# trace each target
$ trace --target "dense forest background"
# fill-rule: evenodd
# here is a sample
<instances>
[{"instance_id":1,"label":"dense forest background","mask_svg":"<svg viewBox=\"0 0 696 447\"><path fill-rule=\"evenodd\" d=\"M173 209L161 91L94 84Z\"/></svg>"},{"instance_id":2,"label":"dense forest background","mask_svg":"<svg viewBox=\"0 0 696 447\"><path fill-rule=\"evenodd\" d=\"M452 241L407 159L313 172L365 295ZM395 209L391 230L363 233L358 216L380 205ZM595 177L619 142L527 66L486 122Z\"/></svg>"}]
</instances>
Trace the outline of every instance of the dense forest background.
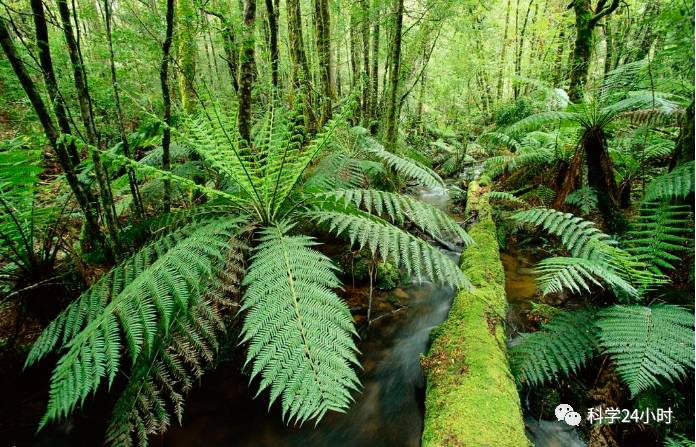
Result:
<instances>
[{"instance_id":1,"label":"dense forest background","mask_svg":"<svg viewBox=\"0 0 696 447\"><path fill-rule=\"evenodd\" d=\"M534 402L555 402L548 382L581 383L610 404L668 405L693 416L694 4L680 0L310 0L0 0L0 340L6 404L2 404L0 437L30 442L37 425L48 439L87 407L100 417L100 435L113 445L144 443L185 419L186 394L220 361L236 361L269 403L279 402L285 422L313 424L334 411L346 411L360 388L358 333L373 321L373 290L380 283L422 276L459 290L471 289L470 279L439 248L471 244L463 202L470 172L480 177L494 208L500 249L527 249L537 263L538 301L523 332L534 333L511 351L511 365L519 386ZM692 445L692 416L671 427L595 428L582 434L592 446L630 445L636 432L648 431L651 444ZM415 187L445 187L454 191L449 213L414 198ZM358 263L366 292L355 304L367 315L358 324L339 289L355 282ZM597 334L567 346L554 345L548 338L573 331Z\"/></svg>"}]
</instances>

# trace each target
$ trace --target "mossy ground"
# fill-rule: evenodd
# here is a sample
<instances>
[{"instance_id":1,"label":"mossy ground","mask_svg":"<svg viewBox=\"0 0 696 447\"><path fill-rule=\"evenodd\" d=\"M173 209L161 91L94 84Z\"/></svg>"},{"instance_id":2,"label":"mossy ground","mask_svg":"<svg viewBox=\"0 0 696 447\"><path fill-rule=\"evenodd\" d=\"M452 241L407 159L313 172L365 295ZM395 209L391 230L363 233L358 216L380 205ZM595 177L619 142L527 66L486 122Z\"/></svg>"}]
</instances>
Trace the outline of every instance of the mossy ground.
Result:
<instances>
[{"instance_id":1,"label":"mossy ground","mask_svg":"<svg viewBox=\"0 0 696 447\"><path fill-rule=\"evenodd\" d=\"M494 224L488 202L482 198L479 183L473 182L469 187L466 215L477 215L477 221L468 232L477 243L464 250L461 259L461 267L475 286L475 291L461 291L455 298L447 320L434 331L432 349L422 361L427 378L426 411L422 446L427 447L484 447L522 447L530 445L525 435L519 398L506 358L506 341L502 322L505 316L506 305L504 272L499 256Z\"/></svg>"}]
</instances>

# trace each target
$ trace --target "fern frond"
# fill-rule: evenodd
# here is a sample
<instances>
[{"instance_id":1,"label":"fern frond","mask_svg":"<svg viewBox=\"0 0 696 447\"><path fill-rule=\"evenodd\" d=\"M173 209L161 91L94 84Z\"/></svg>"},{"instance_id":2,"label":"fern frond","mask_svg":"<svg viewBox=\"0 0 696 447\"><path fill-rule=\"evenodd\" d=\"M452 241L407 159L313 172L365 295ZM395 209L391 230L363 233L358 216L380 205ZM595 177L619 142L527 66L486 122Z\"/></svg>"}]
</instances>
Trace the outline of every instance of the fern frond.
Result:
<instances>
[{"instance_id":1,"label":"fern frond","mask_svg":"<svg viewBox=\"0 0 696 447\"><path fill-rule=\"evenodd\" d=\"M263 230L244 283L248 288L244 296L242 310L246 312L242 333L242 343L249 342L247 363L252 363L251 380L261 373L260 392L270 387L270 405L280 396L283 419L301 423L312 419L319 421L327 411L345 412L352 399L350 393L358 388L359 382L350 364L357 364L356 349L352 337L355 333L350 313L347 307L332 290L341 285L335 274L336 268L330 259L312 248L316 243L312 238L303 236L289 236L290 225L281 224Z\"/></svg>"},{"instance_id":2,"label":"fern frond","mask_svg":"<svg viewBox=\"0 0 696 447\"><path fill-rule=\"evenodd\" d=\"M329 231L337 235L347 235L351 243L361 248L368 248L375 257L378 252L382 259L390 259L398 266L404 269L409 276L416 278L423 276L430 278L436 282L470 290L471 284L456 264L449 258L426 242L392 225L384 220L361 211L348 209L328 209L309 210L305 215L319 225L326 224Z\"/></svg>"},{"instance_id":3,"label":"fern frond","mask_svg":"<svg viewBox=\"0 0 696 447\"><path fill-rule=\"evenodd\" d=\"M662 274L664 270L672 270L676 267L672 264L682 261L675 253L689 250L694 237L689 237L689 230L692 226L691 208L687 205L674 205L664 202L645 202L641 204L639 216L632 222L630 231L626 235L626 240L627 251L634 255L636 259L649 265L657 274Z\"/></svg>"},{"instance_id":4,"label":"fern frond","mask_svg":"<svg viewBox=\"0 0 696 447\"><path fill-rule=\"evenodd\" d=\"M494 191L490 191L484 195L489 201L494 202L501 202L510 204L516 206L525 208L529 206L527 202L519 198L508 192Z\"/></svg>"},{"instance_id":5,"label":"fern frond","mask_svg":"<svg viewBox=\"0 0 696 447\"><path fill-rule=\"evenodd\" d=\"M565 202L566 204L577 207L583 214L587 214L598 209L598 197L595 189L591 187L581 188L572 192L566 197Z\"/></svg>"},{"instance_id":6,"label":"fern frond","mask_svg":"<svg viewBox=\"0 0 696 447\"><path fill-rule=\"evenodd\" d=\"M403 224L404 218L426 233L435 238L448 240L454 242L460 242L466 245L472 244L473 240L460 225L451 218L448 214L433 206L405 195L377 190L365 189L346 189L333 191L321 194L321 196L343 202L345 206L351 205L357 208L361 208L368 212L397 224Z\"/></svg>"},{"instance_id":7,"label":"fern frond","mask_svg":"<svg viewBox=\"0 0 696 447\"><path fill-rule=\"evenodd\" d=\"M645 190L643 201L649 202L658 200L681 199L685 198L690 194L694 194L694 161L689 161L679 166L672 171L655 178L649 183Z\"/></svg>"},{"instance_id":8,"label":"fern frond","mask_svg":"<svg viewBox=\"0 0 696 447\"><path fill-rule=\"evenodd\" d=\"M616 241L595 227L594 223L585 220L570 213L564 213L553 209L541 208L536 208L516 213L511 218L521 224L527 224L537 227L541 227L549 233L559 237L573 257L595 260L606 260L606 255L610 248L616 246Z\"/></svg>"},{"instance_id":9,"label":"fern frond","mask_svg":"<svg viewBox=\"0 0 696 447\"><path fill-rule=\"evenodd\" d=\"M595 354L596 338L593 324L594 318L594 312L587 310L582 310L571 312L563 312L541 327L539 331L528 334L523 334L519 342L509 348L511 370L519 382L529 384L533 386L557 379L560 373L565 375L576 372L586 364Z\"/></svg>"},{"instance_id":10,"label":"fern frond","mask_svg":"<svg viewBox=\"0 0 696 447\"><path fill-rule=\"evenodd\" d=\"M635 297L639 295L638 291L627 281L605 263L589 260L584 258L566 257L552 257L543 260L536 264L534 271L540 275L537 279L543 294L559 293L566 289L576 293L591 292L591 285L600 286L604 283L608 285L613 289Z\"/></svg>"},{"instance_id":11,"label":"fern frond","mask_svg":"<svg viewBox=\"0 0 696 447\"><path fill-rule=\"evenodd\" d=\"M150 355L161 330L165 331L179 309L187 309L193 297L204 292L200 287L223 265L230 247L229 240L240 227L240 220L226 218L196 226L186 227L147 246L103 277L48 326L34 344L27 358L26 367L34 363L56 348L64 347L66 351L61 357L52 375L49 403L40 426L52 420L66 416L91 393L95 392L105 377L110 387L121 364L121 347L124 342L131 360L134 364L141 355Z\"/></svg>"},{"instance_id":12,"label":"fern frond","mask_svg":"<svg viewBox=\"0 0 696 447\"><path fill-rule=\"evenodd\" d=\"M641 391L664 384L664 380L671 381L683 377L694 368L694 317L692 312L677 306L658 304L651 306L613 306L600 312L597 325L601 330L599 337L601 346L611 357L617 373L628 386L634 396Z\"/></svg>"},{"instance_id":13,"label":"fern frond","mask_svg":"<svg viewBox=\"0 0 696 447\"><path fill-rule=\"evenodd\" d=\"M578 118L577 114L573 112L553 111L543 112L528 116L507 127L505 131L507 133L519 133L538 129L543 126L553 124L557 125L562 124L566 125L570 123L577 122Z\"/></svg>"},{"instance_id":14,"label":"fern frond","mask_svg":"<svg viewBox=\"0 0 696 447\"><path fill-rule=\"evenodd\" d=\"M388 151L374 139L362 133L358 133L359 141L363 150L372 156L382 161L389 167L403 176L417 181L424 186L430 187L443 186L444 183L440 176L431 169L411 159L402 157Z\"/></svg>"}]
</instances>

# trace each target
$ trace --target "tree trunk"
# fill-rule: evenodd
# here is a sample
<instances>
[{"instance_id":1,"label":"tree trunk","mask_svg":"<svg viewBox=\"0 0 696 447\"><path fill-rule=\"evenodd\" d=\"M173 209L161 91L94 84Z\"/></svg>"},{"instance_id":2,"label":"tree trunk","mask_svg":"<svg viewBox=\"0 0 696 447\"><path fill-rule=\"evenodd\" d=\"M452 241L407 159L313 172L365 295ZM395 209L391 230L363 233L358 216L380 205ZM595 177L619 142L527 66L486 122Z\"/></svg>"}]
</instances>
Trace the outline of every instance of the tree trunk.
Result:
<instances>
[{"instance_id":1,"label":"tree trunk","mask_svg":"<svg viewBox=\"0 0 696 447\"><path fill-rule=\"evenodd\" d=\"M371 88L370 65L370 5L369 0L360 0L362 15L361 31L362 43L363 66L361 75L362 87L362 121L364 127L368 128L371 120L371 107L370 102L372 89Z\"/></svg>"},{"instance_id":2,"label":"tree trunk","mask_svg":"<svg viewBox=\"0 0 696 447\"><path fill-rule=\"evenodd\" d=\"M317 50L321 97L320 98L320 115L318 127L322 127L331 117L332 102L335 95L333 86L331 81L332 65L331 57L330 20L328 0L314 0L315 12L314 16L316 29L315 36Z\"/></svg>"},{"instance_id":3,"label":"tree trunk","mask_svg":"<svg viewBox=\"0 0 696 447\"><path fill-rule=\"evenodd\" d=\"M196 107L194 89L196 73L196 61L197 53L195 29L196 25L195 20L196 12L193 4L193 0L176 0L177 29L178 51L179 67L181 72L179 78L179 88L181 104L185 112L189 114L193 113Z\"/></svg>"},{"instance_id":4,"label":"tree trunk","mask_svg":"<svg viewBox=\"0 0 696 447\"><path fill-rule=\"evenodd\" d=\"M114 256L118 253L118 230L114 205L107 172L101 161L99 150L99 144L88 87L86 74L80 53L80 49L72 28L70 12L66 0L57 0L59 13L71 63L73 70L74 82L78 97L81 115L86 131L87 142L90 148L95 175L97 181L104 220L106 224Z\"/></svg>"},{"instance_id":5,"label":"tree trunk","mask_svg":"<svg viewBox=\"0 0 696 447\"><path fill-rule=\"evenodd\" d=\"M558 38L559 40L554 60L553 87L561 87L562 82L564 81L563 76L563 61L565 42L565 27L561 25Z\"/></svg>"},{"instance_id":6,"label":"tree trunk","mask_svg":"<svg viewBox=\"0 0 696 447\"><path fill-rule=\"evenodd\" d=\"M607 149L606 137L602 129L591 129L585 132L581 143L584 150L587 162L588 176L588 185L596 189L598 196L598 208L605 218L608 225L612 228L615 219L619 202L619 194L614 173L613 165Z\"/></svg>"},{"instance_id":7,"label":"tree trunk","mask_svg":"<svg viewBox=\"0 0 696 447\"><path fill-rule=\"evenodd\" d=\"M43 128L49 143L53 148L70 187L85 217L85 224L86 236L80 241L84 251L91 251L94 245L99 246L108 252L109 248L104 245L103 237L99 229L96 201L90 190L80 184L64 142L59 141L59 135L53 123L46 107L32 80L28 74L22 61L17 54L14 45L7 28L5 19L0 16L0 44L14 72L28 97Z\"/></svg>"},{"instance_id":8,"label":"tree trunk","mask_svg":"<svg viewBox=\"0 0 696 447\"><path fill-rule=\"evenodd\" d=\"M220 16L222 24L223 49L225 53L226 62L230 73L231 81L234 90L237 94L239 90L238 73L238 65L239 51L234 36L232 25L224 17Z\"/></svg>"},{"instance_id":9,"label":"tree trunk","mask_svg":"<svg viewBox=\"0 0 696 447\"><path fill-rule=\"evenodd\" d=\"M239 103L238 122L238 128L240 135L242 146L250 147L251 142L251 97L254 79L255 67L255 30L256 8L256 0L244 0L243 23L243 32L242 49L240 55Z\"/></svg>"},{"instance_id":10,"label":"tree trunk","mask_svg":"<svg viewBox=\"0 0 696 447\"><path fill-rule=\"evenodd\" d=\"M166 28L165 37L162 48L162 59L160 69L160 79L163 101L163 120L165 124L163 132L162 143L163 154L162 155L162 169L166 171L170 171L170 145L171 131L170 127L172 123L171 114L171 100L169 82L169 66L170 54L173 37L173 29L175 10L174 0L167 0L166 19ZM171 202L171 187L170 180L165 179L164 184L163 207L165 213L170 212Z\"/></svg>"},{"instance_id":11,"label":"tree trunk","mask_svg":"<svg viewBox=\"0 0 696 447\"><path fill-rule=\"evenodd\" d=\"M521 76L521 65L525 42L525 38L527 26L529 19L530 13L534 0L530 0L526 11L525 16L522 27L518 36L518 44L516 45L515 66L515 76ZM519 95L520 91L520 84L518 79L514 83L514 98L517 99Z\"/></svg>"},{"instance_id":12,"label":"tree trunk","mask_svg":"<svg viewBox=\"0 0 696 447\"><path fill-rule=\"evenodd\" d=\"M275 90L279 89L279 60L278 37L278 13L277 8L274 7L273 0L265 0L268 18L268 22L270 33L270 50L271 64L272 84Z\"/></svg>"},{"instance_id":13,"label":"tree trunk","mask_svg":"<svg viewBox=\"0 0 696 447\"><path fill-rule=\"evenodd\" d=\"M565 207L565 200L568 195L579 188L581 178L584 159L584 152L578 149L569 164L562 162L556 176L556 187L557 193L551 207L562 211Z\"/></svg>"},{"instance_id":14,"label":"tree trunk","mask_svg":"<svg viewBox=\"0 0 696 447\"><path fill-rule=\"evenodd\" d=\"M110 0L104 0L104 6L106 33L109 52L111 78L112 84L114 101L117 114L119 133L121 140L125 157L130 158L131 154L125 129L123 114L120 101L119 89L117 79L111 29L111 7ZM129 180L129 184L135 212L136 218L142 218L144 214L144 210L138 189L137 179L134 170L130 165L126 167ZM40 2L42 0L31 0Z\"/></svg>"},{"instance_id":15,"label":"tree trunk","mask_svg":"<svg viewBox=\"0 0 696 447\"><path fill-rule=\"evenodd\" d=\"M374 14L372 34L372 52L370 80L371 92L370 96L371 116L374 118L378 117L379 113L378 107L379 85L379 60L380 38L380 10L381 0L374 0L372 8ZM373 134L376 134L377 126L370 126Z\"/></svg>"},{"instance_id":16,"label":"tree trunk","mask_svg":"<svg viewBox=\"0 0 696 447\"><path fill-rule=\"evenodd\" d=\"M311 82L311 76L306 54L303 33L300 0L287 0L286 2L290 53L292 65L292 72L293 86L299 93L302 97L303 107L303 113L305 117L305 124L307 133L312 134L316 126L316 121L313 110L310 84Z\"/></svg>"},{"instance_id":17,"label":"tree trunk","mask_svg":"<svg viewBox=\"0 0 696 447\"><path fill-rule=\"evenodd\" d=\"M498 100L502 100L504 92L504 85L505 71L508 41L509 20L510 14L510 8L511 0L508 0L507 3L505 21L504 34L500 58L500 66L498 80L497 90L497 94Z\"/></svg>"},{"instance_id":18,"label":"tree trunk","mask_svg":"<svg viewBox=\"0 0 696 447\"><path fill-rule=\"evenodd\" d=\"M576 38L570 68L570 80L569 97L571 101L578 102L582 100L584 87L587 80L589 66L592 49L592 34L593 28L591 24L592 14L591 6L589 0L574 0L573 5L576 18Z\"/></svg>"},{"instance_id":19,"label":"tree trunk","mask_svg":"<svg viewBox=\"0 0 696 447\"><path fill-rule=\"evenodd\" d=\"M398 132L398 118L397 114L399 107L397 101L400 76L401 53L403 18L404 4L404 0L394 0L394 35L391 58L392 64L389 82L389 96L387 100L387 108L384 139L385 146L390 150L394 150L396 145Z\"/></svg>"}]
</instances>

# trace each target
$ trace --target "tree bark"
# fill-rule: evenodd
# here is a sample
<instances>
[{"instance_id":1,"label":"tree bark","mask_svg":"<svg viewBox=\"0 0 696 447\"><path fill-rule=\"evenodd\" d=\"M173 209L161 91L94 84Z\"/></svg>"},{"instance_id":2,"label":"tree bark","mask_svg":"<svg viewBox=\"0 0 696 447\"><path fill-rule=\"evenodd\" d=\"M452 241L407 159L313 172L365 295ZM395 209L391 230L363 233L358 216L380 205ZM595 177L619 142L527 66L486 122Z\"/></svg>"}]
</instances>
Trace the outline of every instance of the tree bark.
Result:
<instances>
[{"instance_id":1,"label":"tree bark","mask_svg":"<svg viewBox=\"0 0 696 447\"><path fill-rule=\"evenodd\" d=\"M244 0L243 23L243 36L242 47L240 55L239 103L238 122L238 128L242 145L248 147L251 145L251 100L255 69L255 31L256 9L256 0Z\"/></svg>"},{"instance_id":2,"label":"tree bark","mask_svg":"<svg viewBox=\"0 0 696 447\"><path fill-rule=\"evenodd\" d=\"M399 107L397 101L400 76L402 33L403 22L404 0L394 0L394 35L391 58L392 64L389 82L389 96L387 102L387 108L384 139L385 146L390 150L394 150L396 145L398 132L398 118L397 114Z\"/></svg>"},{"instance_id":3,"label":"tree bark","mask_svg":"<svg viewBox=\"0 0 696 447\"><path fill-rule=\"evenodd\" d=\"M196 107L194 86L196 74L196 61L197 53L196 49L195 20L196 13L193 7L193 0L176 0L176 16L179 66L181 70L179 78L179 88L181 104L185 112L189 114L193 113Z\"/></svg>"},{"instance_id":4,"label":"tree bark","mask_svg":"<svg viewBox=\"0 0 696 447\"><path fill-rule=\"evenodd\" d=\"M607 0L599 0L595 12L593 12L590 0L573 0L572 6L574 10L576 19L575 25L576 29L576 38L570 70L570 80L569 97L571 101L576 102L582 100L584 87L587 80L589 66L593 48L593 40L592 42L593 31L599 21L613 12L619 5L619 0L612 0L611 4L607 5Z\"/></svg>"},{"instance_id":5,"label":"tree bark","mask_svg":"<svg viewBox=\"0 0 696 447\"><path fill-rule=\"evenodd\" d=\"M0 17L0 45L21 85L27 95L42 126L49 143L53 148L70 187L85 217L85 223L86 237L82 238L81 243L84 251L91 251L94 245L99 246L108 252L109 248L103 244L104 240L99 228L96 200L90 191L80 183L76 174L65 143L61 141L47 109L32 80L27 72L23 62L18 56L12 39L8 31L5 18Z\"/></svg>"},{"instance_id":6,"label":"tree bark","mask_svg":"<svg viewBox=\"0 0 696 447\"><path fill-rule=\"evenodd\" d=\"M167 0L166 19L166 28L165 37L162 48L162 58L160 68L160 79L164 108L163 115L164 127L162 141L162 169L166 171L170 171L170 147L171 131L170 127L172 123L171 114L171 100L169 82L169 66L170 54L173 37L173 30L175 10L174 0ZM171 185L169 180L165 179L164 183L163 208L165 213L169 213L171 206Z\"/></svg>"},{"instance_id":7,"label":"tree bark","mask_svg":"<svg viewBox=\"0 0 696 447\"><path fill-rule=\"evenodd\" d=\"M106 224L114 256L118 253L118 229L115 209L107 172L101 161L99 152L100 146L94 118L85 69L83 64L79 45L72 28L70 11L66 0L57 0L61 23L73 71L74 82L78 97L81 115L86 131L87 141L92 157L95 175L97 181L104 220Z\"/></svg>"},{"instance_id":8,"label":"tree bark","mask_svg":"<svg viewBox=\"0 0 696 447\"><path fill-rule=\"evenodd\" d=\"M290 53L292 65L292 70L293 86L299 93L302 97L303 105L303 111L307 133L312 133L316 127L316 121L312 106L311 87L310 89L311 76L306 54L303 33L300 0L287 0L286 2Z\"/></svg>"},{"instance_id":9,"label":"tree bark","mask_svg":"<svg viewBox=\"0 0 696 447\"><path fill-rule=\"evenodd\" d=\"M508 41L509 20L510 16L510 8L511 0L507 1L506 11L504 33L500 58L500 66L498 80L497 90L497 94L498 100L502 100L504 92L504 85L505 71L507 51Z\"/></svg>"},{"instance_id":10,"label":"tree bark","mask_svg":"<svg viewBox=\"0 0 696 447\"><path fill-rule=\"evenodd\" d=\"M681 119L679 136L678 136L674 153L669 166L670 171L676 167L686 162L694 160L695 153L694 132L694 101L692 98L692 101L685 111Z\"/></svg>"},{"instance_id":11,"label":"tree bark","mask_svg":"<svg viewBox=\"0 0 696 447\"><path fill-rule=\"evenodd\" d=\"M335 95L331 79L332 68L331 53L330 26L330 20L328 0L314 0L315 12L314 16L316 29L315 36L317 50L321 97L320 98L320 115L318 127L323 126L331 117L332 102Z\"/></svg>"},{"instance_id":12,"label":"tree bark","mask_svg":"<svg viewBox=\"0 0 696 447\"><path fill-rule=\"evenodd\" d=\"M370 5L369 0L360 0L361 9L362 13L361 32L363 62L361 75L362 87L362 119L364 127L369 127L371 116L371 108L370 101L371 97L370 56L370 41L369 37L370 27Z\"/></svg>"},{"instance_id":13,"label":"tree bark","mask_svg":"<svg viewBox=\"0 0 696 447\"><path fill-rule=\"evenodd\" d=\"M379 113L378 107L379 85L379 61L380 39L380 22L381 18L380 13L381 0L374 0L372 8L374 14L372 34L372 52L370 80L371 93L370 97L371 113L372 117L378 117ZM371 126L371 131L375 134L377 130L377 126Z\"/></svg>"},{"instance_id":14,"label":"tree bark","mask_svg":"<svg viewBox=\"0 0 696 447\"><path fill-rule=\"evenodd\" d=\"M268 22L270 33L270 48L271 64L272 84L276 91L279 87L279 60L278 37L278 11L273 2L273 0L265 0L268 18Z\"/></svg>"}]
</instances>

